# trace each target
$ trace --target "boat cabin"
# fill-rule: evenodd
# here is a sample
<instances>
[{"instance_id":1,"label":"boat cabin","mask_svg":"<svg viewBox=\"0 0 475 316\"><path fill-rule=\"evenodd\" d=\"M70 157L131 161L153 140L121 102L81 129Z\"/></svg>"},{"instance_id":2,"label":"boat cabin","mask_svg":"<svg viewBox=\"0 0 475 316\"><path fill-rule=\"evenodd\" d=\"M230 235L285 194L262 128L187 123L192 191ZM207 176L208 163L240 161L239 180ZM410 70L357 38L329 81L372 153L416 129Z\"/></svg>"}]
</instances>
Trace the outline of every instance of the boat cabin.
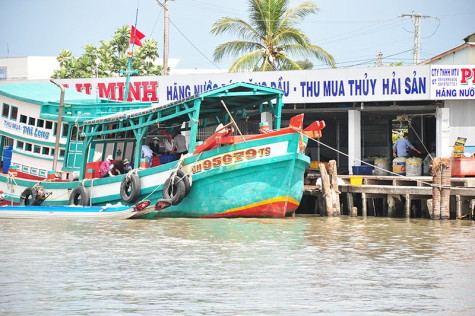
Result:
<instances>
[{"instance_id":1,"label":"boat cabin","mask_svg":"<svg viewBox=\"0 0 475 316\"><path fill-rule=\"evenodd\" d=\"M129 103L100 99L94 96L84 94L71 89L64 89L63 103L61 107L61 89L53 83L28 83L24 84L14 84L0 85L0 148L2 167L1 171L6 174L11 164L15 165L21 177L33 179L45 179L53 170L60 179L71 180L79 173L83 160L81 156L83 151L82 123L87 120L125 111L136 109L149 108L153 105L149 102L141 103L137 102ZM111 138L120 139L115 146L115 151L121 153L133 152L135 138L130 134L118 132L114 135L110 134L97 137L96 141L98 150L102 147L104 149L101 155L97 155L90 161L99 161L105 158L107 146Z\"/></svg>"}]
</instances>

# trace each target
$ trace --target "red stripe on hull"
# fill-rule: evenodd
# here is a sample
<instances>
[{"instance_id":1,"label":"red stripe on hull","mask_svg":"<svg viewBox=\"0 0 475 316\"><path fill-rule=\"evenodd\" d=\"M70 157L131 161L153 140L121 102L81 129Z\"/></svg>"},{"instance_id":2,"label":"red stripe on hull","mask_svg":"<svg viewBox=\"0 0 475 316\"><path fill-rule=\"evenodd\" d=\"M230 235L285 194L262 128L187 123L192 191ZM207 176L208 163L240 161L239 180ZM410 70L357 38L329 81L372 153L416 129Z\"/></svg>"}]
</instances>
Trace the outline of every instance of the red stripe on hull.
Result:
<instances>
[{"instance_id":1,"label":"red stripe on hull","mask_svg":"<svg viewBox=\"0 0 475 316\"><path fill-rule=\"evenodd\" d=\"M292 202L279 201L253 207L246 208L241 210L230 212L226 212L212 215L204 216L199 217L201 218L218 218L241 217L284 217L288 214L296 210L299 204L290 203Z\"/></svg>"}]
</instances>

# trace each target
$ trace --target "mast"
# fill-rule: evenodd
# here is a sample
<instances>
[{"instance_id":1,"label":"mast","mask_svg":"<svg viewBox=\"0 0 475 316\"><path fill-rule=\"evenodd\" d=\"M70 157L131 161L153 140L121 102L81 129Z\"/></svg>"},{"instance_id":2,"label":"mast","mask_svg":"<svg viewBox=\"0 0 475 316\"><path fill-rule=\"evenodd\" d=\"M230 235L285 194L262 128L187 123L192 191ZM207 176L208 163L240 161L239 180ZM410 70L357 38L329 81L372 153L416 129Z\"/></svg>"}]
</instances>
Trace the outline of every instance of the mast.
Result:
<instances>
[{"instance_id":1,"label":"mast","mask_svg":"<svg viewBox=\"0 0 475 316\"><path fill-rule=\"evenodd\" d=\"M135 41L137 29L136 26L137 26L138 14L138 6L137 8L136 15L136 19L134 27L134 32L133 36L132 47L130 52L127 52L128 57L128 61L127 68L124 72L124 70L120 70L121 75L122 74L126 73L126 79L125 90L123 100L125 102L127 102L129 89L130 79L130 75L138 73L138 69L132 70L133 52L133 50L135 45Z\"/></svg>"},{"instance_id":2,"label":"mast","mask_svg":"<svg viewBox=\"0 0 475 316\"><path fill-rule=\"evenodd\" d=\"M54 153L52 170L56 173L57 163L59 155L59 149L60 139L62 131L63 116L64 100L65 90L64 86L60 83L56 82L56 81L52 79L49 81L58 86L61 90L59 109L57 121L56 135Z\"/></svg>"}]
</instances>

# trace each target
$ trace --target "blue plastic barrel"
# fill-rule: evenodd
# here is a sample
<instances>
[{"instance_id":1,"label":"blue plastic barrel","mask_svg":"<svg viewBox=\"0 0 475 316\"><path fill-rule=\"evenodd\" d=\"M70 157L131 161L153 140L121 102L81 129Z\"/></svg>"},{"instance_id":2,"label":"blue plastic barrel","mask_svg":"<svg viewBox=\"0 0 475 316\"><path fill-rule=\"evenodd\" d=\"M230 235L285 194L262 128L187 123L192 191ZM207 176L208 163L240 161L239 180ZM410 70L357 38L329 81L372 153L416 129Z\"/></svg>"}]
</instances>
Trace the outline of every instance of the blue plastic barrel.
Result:
<instances>
[{"instance_id":1,"label":"blue plastic barrel","mask_svg":"<svg viewBox=\"0 0 475 316\"><path fill-rule=\"evenodd\" d=\"M12 152L13 151L12 148L14 146L9 146L3 149L3 163L2 172L5 174L9 173L8 172L8 170L11 164Z\"/></svg>"}]
</instances>

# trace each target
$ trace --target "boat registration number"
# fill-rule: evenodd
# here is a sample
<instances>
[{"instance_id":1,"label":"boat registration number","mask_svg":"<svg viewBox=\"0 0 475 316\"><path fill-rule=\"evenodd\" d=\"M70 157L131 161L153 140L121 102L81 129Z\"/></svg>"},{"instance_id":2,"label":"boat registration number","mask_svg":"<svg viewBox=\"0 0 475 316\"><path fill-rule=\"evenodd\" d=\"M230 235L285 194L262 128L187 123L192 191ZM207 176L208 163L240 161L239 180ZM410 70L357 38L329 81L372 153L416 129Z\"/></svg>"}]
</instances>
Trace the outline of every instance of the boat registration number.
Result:
<instances>
[{"instance_id":1,"label":"boat registration number","mask_svg":"<svg viewBox=\"0 0 475 316\"><path fill-rule=\"evenodd\" d=\"M252 148L245 150L229 153L204 160L196 163L192 168L192 173L195 174L200 172L205 171L222 166L254 159L256 158L269 156L271 153L271 147L263 147L261 148Z\"/></svg>"}]
</instances>

